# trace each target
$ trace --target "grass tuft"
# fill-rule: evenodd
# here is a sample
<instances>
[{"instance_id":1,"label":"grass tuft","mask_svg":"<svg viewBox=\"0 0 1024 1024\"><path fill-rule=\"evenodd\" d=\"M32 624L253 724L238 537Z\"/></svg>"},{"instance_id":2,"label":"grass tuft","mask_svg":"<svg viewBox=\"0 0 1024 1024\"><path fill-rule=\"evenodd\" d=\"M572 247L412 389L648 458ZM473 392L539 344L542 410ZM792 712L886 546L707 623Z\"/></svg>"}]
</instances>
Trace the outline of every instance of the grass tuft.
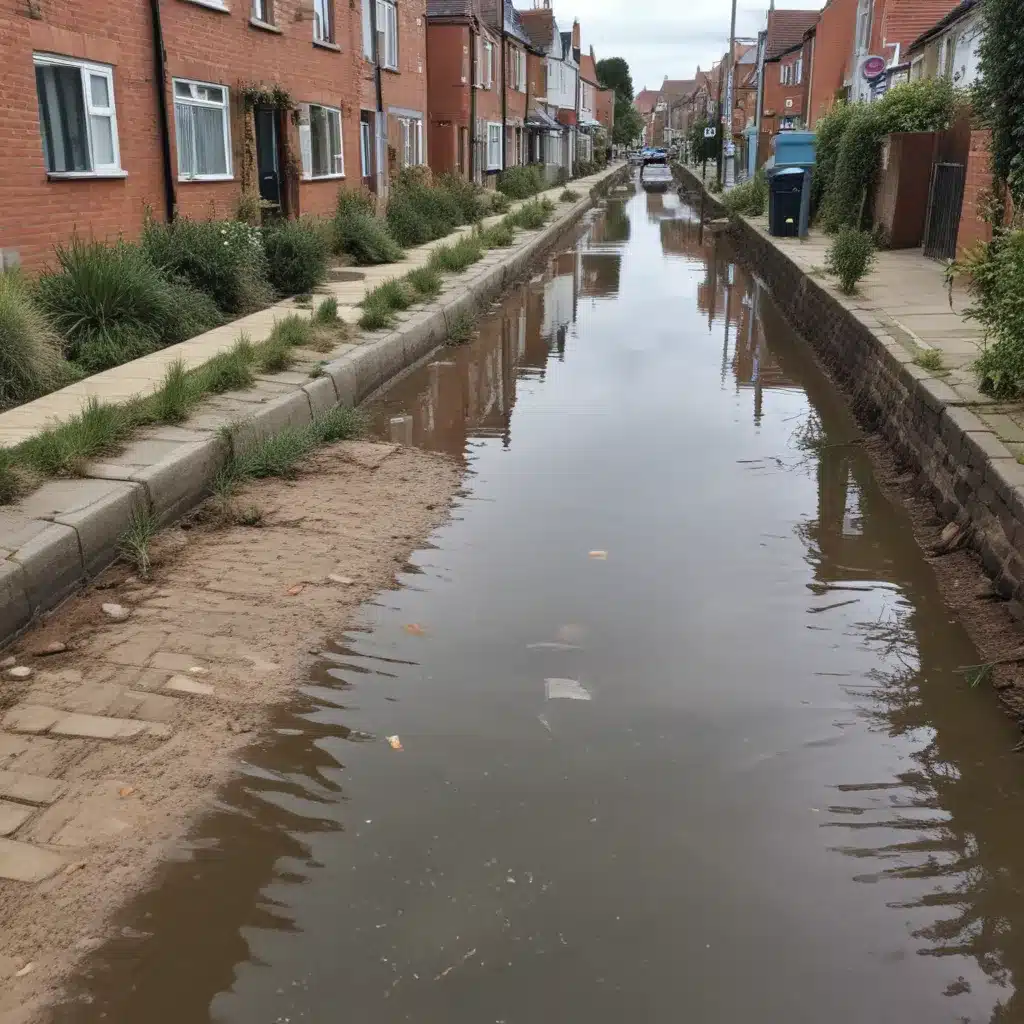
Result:
<instances>
[{"instance_id":1,"label":"grass tuft","mask_svg":"<svg viewBox=\"0 0 1024 1024\"><path fill-rule=\"evenodd\" d=\"M427 266L439 272L452 273L459 273L482 258L484 250L479 235L465 235L452 245L439 245L432 252Z\"/></svg>"},{"instance_id":2,"label":"grass tuft","mask_svg":"<svg viewBox=\"0 0 1024 1024\"><path fill-rule=\"evenodd\" d=\"M471 313L463 312L458 315L449 328L447 342L452 345L462 345L470 341L476 329L477 319Z\"/></svg>"},{"instance_id":3,"label":"grass tuft","mask_svg":"<svg viewBox=\"0 0 1024 1024\"><path fill-rule=\"evenodd\" d=\"M137 508L132 513L128 529L120 536L118 543L118 552L121 558L133 567L141 579L148 579L151 569L151 561L149 551L150 544L158 529L157 519L150 510Z\"/></svg>"},{"instance_id":4,"label":"grass tuft","mask_svg":"<svg viewBox=\"0 0 1024 1024\"><path fill-rule=\"evenodd\" d=\"M482 231L480 235L481 242L485 248L506 248L513 244L515 235L513 226L506 219Z\"/></svg>"},{"instance_id":5,"label":"grass tuft","mask_svg":"<svg viewBox=\"0 0 1024 1024\"><path fill-rule=\"evenodd\" d=\"M339 320L337 299L332 296L321 301L317 306L312 316L312 323L319 325L327 325L337 323Z\"/></svg>"},{"instance_id":6,"label":"grass tuft","mask_svg":"<svg viewBox=\"0 0 1024 1024\"><path fill-rule=\"evenodd\" d=\"M27 483L24 472L17 462L13 453L10 449L0 448L0 506L12 503L24 493L27 488Z\"/></svg>"},{"instance_id":7,"label":"grass tuft","mask_svg":"<svg viewBox=\"0 0 1024 1024\"><path fill-rule=\"evenodd\" d=\"M579 200L580 196L579 192L567 188L560 194L559 198L561 202L575 202Z\"/></svg>"},{"instance_id":8,"label":"grass tuft","mask_svg":"<svg viewBox=\"0 0 1024 1024\"><path fill-rule=\"evenodd\" d=\"M167 366L162 387L153 394L146 404L152 419L158 422L175 424L183 422L188 416L191 410L203 397L201 378L198 374L191 374L187 371L183 360L177 359Z\"/></svg>"},{"instance_id":9,"label":"grass tuft","mask_svg":"<svg viewBox=\"0 0 1024 1024\"><path fill-rule=\"evenodd\" d=\"M234 390L240 390L251 386L255 380L252 365L255 359L253 346L247 335L243 333L230 351L218 354L197 370L196 375L201 389L206 392L218 394Z\"/></svg>"},{"instance_id":10,"label":"grass tuft","mask_svg":"<svg viewBox=\"0 0 1024 1024\"><path fill-rule=\"evenodd\" d=\"M388 328L394 325L396 321L395 313L391 307L381 303L366 303L364 307L358 323L363 330L379 330Z\"/></svg>"},{"instance_id":11,"label":"grass tuft","mask_svg":"<svg viewBox=\"0 0 1024 1024\"><path fill-rule=\"evenodd\" d=\"M924 369L931 371L939 371L944 368L942 355L941 352L935 349L927 349L919 348L913 360L915 364Z\"/></svg>"},{"instance_id":12,"label":"grass tuft","mask_svg":"<svg viewBox=\"0 0 1024 1024\"><path fill-rule=\"evenodd\" d=\"M139 408L137 404L118 405L102 404L93 396L80 414L22 443L18 448L19 461L46 476L80 476L87 462L100 456L115 454L123 448L125 442L139 422Z\"/></svg>"},{"instance_id":13,"label":"grass tuft","mask_svg":"<svg viewBox=\"0 0 1024 1024\"><path fill-rule=\"evenodd\" d=\"M424 299L435 298L441 291L444 283L438 271L428 266L415 268L406 275L406 280L416 294L417 298Z\"/></svg>"}]
</instances>

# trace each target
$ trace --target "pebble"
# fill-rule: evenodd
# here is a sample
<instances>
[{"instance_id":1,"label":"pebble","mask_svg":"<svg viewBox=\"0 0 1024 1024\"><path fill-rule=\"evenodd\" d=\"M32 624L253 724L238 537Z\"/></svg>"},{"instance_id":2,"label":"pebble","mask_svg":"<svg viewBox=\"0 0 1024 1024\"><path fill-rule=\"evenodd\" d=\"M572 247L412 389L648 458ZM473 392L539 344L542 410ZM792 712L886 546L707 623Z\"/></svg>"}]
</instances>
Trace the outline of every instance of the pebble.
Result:
<instances>
[{"instance_id":1,"label":"pebble","mask_svg":"<svg viewBox=\"0 0 1024 1024\"><path fill-rule=\"evenodd\" d=\"M15 977L19 978L23 977L27 975L33 970L35 966L33 962L26 963L26 965L16 972Z\"/></svg>"},{"instance_id":2,"label":"pebble","mask_svg":"<svg viewBox=\"0 0 1024 1024\"><path fill-rule=\"evenodd\" d=\"M122 605L114 603L104 603L102 606L103 613L114 621L125 621L129 616L131 611Z\"/></svg>"},{"instance_id":3,"label":"pebble","mask_svg":"<svg viewBox=\"0 0 1024 1024\"><path fill-rule=\"evenodd\" d=\"M67 644L60 641L52 641L43 647L37 649L32 652L35 657L41 657L53 655L65 652L68 650Z\"/></svg>"},{"instance_id":4,"label":"pebble","mask_svg":"<svg viewBox=\"0 0 1024 1024\"><path fill-rule=\"evenodd\" d=\"M26 666L16 666L6 670L5 675L9 680L21 681L29 679L33 674L34 670Z\"/></svg>"},{"instance_id":5,"label":"pebble","mask_svg":"<svg viewBox=\"0 0 1024 1024\"><path fill-rule=\"evenodd\" d=\"M344 576L335 574L331 574L327 576L328 581L336 584L348 586L354 583L354 579Z\"/></svg>"},{"instance_id":6,"label":"pebble","mask_svg":"<svg viewBox=\"0 0 1024 1024\"><path fill-rule=\"evenodd\" d=\"M2 670L14 667L17 663L17 659L11 655L0 660L0 670Z\"/></svg>"}]
</instances>

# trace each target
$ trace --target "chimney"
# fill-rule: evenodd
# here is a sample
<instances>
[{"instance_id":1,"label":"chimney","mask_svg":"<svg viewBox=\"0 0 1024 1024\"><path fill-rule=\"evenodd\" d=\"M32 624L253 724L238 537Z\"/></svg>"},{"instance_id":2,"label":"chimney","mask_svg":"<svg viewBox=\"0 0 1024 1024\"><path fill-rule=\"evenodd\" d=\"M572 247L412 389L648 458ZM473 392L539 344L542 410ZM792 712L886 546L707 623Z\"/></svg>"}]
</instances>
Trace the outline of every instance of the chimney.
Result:
<instances>
[{"instance_id":1,"label":"chimney","mask_svg":"<svg viewBox=\"0 0 1024 1024\"><path fill-rule=\"evenodd\" d=\"M572 47L574 50L579 51L581 47L581 32L579 20L574 20L572 28Z\"/></svg>"}]
</instances>

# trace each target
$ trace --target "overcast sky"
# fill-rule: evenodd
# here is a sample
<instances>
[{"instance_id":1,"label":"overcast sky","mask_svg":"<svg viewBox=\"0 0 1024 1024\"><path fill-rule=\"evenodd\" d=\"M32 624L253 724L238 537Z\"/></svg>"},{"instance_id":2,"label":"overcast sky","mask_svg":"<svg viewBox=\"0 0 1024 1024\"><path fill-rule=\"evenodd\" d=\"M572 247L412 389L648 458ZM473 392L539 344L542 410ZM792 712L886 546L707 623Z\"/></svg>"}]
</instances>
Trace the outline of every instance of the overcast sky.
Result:
<instances>
[{"instance_id":1,"label":"overcast sky","mask_svg":"<svg viewBox=\"0 0 1024 1024\"><path fill-rule=\"evenodd\" d=\"M666 75L673 79L691 79L698 65L705 70L728 49L731 5L728 0L558 0L551 0L560 30L570 30L574 17L581 21L583 50L593 46L598 59L613 56L622 56L629 62L635 90L658 87ZM764 24L767 5L753 6L750 0L737 0L737 36L755 37ZM779 8L811 8L821 6L812 0L776 0ZM515 6L523 10L534 6L533 0L515 0Z\"/></svg>"}]
</instances>

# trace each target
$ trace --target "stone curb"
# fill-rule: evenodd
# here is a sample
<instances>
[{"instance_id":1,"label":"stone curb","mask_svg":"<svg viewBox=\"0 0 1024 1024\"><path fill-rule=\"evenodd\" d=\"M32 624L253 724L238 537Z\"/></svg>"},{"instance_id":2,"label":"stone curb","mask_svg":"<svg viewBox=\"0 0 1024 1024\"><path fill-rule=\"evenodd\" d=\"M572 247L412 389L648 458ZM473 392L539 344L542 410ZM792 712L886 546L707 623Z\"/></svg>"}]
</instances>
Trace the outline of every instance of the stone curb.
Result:
<instances>
[{"instance_id":1,"label":"stone curb","mask_svg":"<svg viewBox=\"0 0 1024 1024\"><path fill-rule=\"evenodd\" d=\"M813 349L831 375L851 399L855 416L871 429L879 429L902 462L916 470L919 485L944 517L970 529L968 543L978 554L1002 597L1024 601L1024 468L998 437L948 384L912 362L912 356L882 329L872 314L851 307L804 272L793 259L743 217L731 217L731 235L740 242L743 258L766 285L780 309ZM680 166L680 174L689 178L688 188L703 189L695 175ZM707 196L721 214L725 209Z\"/></svg>"},{"instance_id":2,"label":"stone curb","mask_svg":"<svg viewBox=\"0 0 1024 1024\"><path fill-rule=\"evenodd\" d=\"M462 313L471 313L490 302L589 210L594 200L586 194L555 222L540 230L521 235L516 244L487 266L476 265L450 284L457 291L405 316L394 330L375 337L323 366L324 376L289 386L289 390L252 405L253 413L229 425L226 437L213 430L187 429L180 432L180 441L170 441L170 431L149 440L169 446L170 450L146 466L105 462L78 480L47 482L26 499L27 512L0 510L0 646L7 643L41 614L53 608L116 558L118 543L136 509L149 509L163 527L181 517L208 495L215 476L231 454L284 427L309 424L314 416L339 405L357 405L446 341L450 324ZM629 175L628 165L606 172L597 187L609 186Z\"/></svg>"}]
</instances>

